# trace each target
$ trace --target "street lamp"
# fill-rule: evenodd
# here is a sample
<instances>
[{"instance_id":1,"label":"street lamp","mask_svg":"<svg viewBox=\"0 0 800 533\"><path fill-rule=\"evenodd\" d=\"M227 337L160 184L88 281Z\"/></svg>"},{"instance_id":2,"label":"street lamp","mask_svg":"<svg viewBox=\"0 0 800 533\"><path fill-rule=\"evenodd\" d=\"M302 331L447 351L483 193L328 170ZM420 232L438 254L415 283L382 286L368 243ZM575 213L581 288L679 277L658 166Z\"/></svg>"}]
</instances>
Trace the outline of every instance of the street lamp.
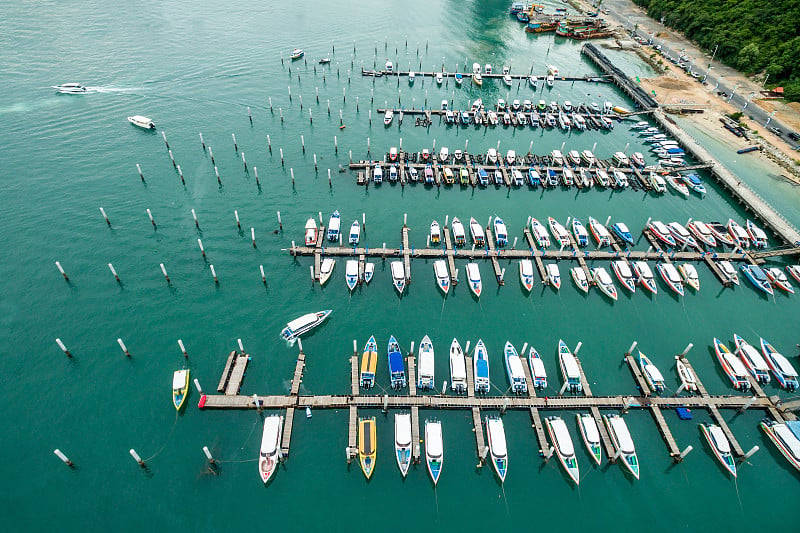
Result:
<instances>
[{"instance_id":1,"label":"street lamp","mask_svg":"<svg viewBox=\"0 0 800 533\"><path fill-rule=\"evenodd\" d=\"M718 77L717 82L713 90L717 90L719 86L721 81L724 77L724 75Z\"/></svg>"},{"instance_id":2,"label":"street lamp","mask_svg":"<svg viewBox=\"0 0 800 533\"><path fill-rule=\"evenodd\" d=\"M766 122L765 125L767 127L770 122L772 117L775 115L776 111L772 111L768 117Z\"/></svg>"},{"instance_id":3,"label":"street lamp","mask_svg":"<svg viewBox=\"0 0 800 533\"><path fill-rule=\"evenodd\" d=\"M740 84L736 83L738 84L735 84L727 101L730 102L735 94L736 89L737 89Z\"/></svg>"},{"instance_id":4,"label":"street lamp","mask_svg":"<svg viewBox=\"0 0 800 533\"><path fill-rule=\"evenodd\" d=\"M713 68L710 63L708 67L708 68L702 80L702 83L705 83L710 71Z\"/></svg>"}]
</instances>

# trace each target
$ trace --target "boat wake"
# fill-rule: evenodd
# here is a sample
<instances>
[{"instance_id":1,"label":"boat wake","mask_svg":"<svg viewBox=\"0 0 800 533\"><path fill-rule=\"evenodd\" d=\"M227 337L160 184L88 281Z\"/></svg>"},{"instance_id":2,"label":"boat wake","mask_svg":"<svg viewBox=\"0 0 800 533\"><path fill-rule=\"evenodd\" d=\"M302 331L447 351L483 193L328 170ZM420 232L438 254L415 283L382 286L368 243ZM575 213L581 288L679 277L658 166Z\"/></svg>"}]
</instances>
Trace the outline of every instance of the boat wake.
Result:
<instances>
[{"instance_id":1,"label":"boat wake","mask_svg":"<svg viewBox=\"0 0 800 533\"><path fill-rule=\"evenodd\" d=\"M125 87L103 86L99 86L95 87L86 87L86 93L134 93L145 89L142 87Z\"/></svg>"}]
</instances>

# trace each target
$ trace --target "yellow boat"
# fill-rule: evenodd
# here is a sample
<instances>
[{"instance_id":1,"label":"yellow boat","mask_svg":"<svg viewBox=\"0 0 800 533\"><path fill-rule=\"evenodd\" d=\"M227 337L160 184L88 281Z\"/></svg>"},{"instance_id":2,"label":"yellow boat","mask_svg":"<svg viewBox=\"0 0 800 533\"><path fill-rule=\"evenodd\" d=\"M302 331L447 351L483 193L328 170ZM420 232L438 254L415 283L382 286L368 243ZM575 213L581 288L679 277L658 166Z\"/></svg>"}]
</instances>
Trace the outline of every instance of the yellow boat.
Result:
<instances>
[{"instance_id":1,"label":"yellow boat","mask_svg":"<svg viewBox=\"0 0 800 533\"><path fill-rule=\"evenodd\" d=\"M373 335L371 336L366 345L362 356L360 376L360 386L364 388L371 388L374 386L378 360L377 345Z\"/></svg>"},{"instance_id":2,"label":"yellow boat","mask_svg":"<svg viewBox=\"0 0 800 533\"><path fill-rule=\"evenodd\" d=\"M358 451L360 464L365 476L369 480L374 470L376 455L376 427L375 416L368 418L359 418L358 443Z\"/></svg>"},{"instance_id":3,"label":"yellow boat","mask_svg":"<svg viewBox=\"0 0 800 533\"><path fill-rule=\"evenodd\" d=\"M172 392L174 407L179 411L185 402L187 395L188 397L189 379L189 369L176 370L173 375Z\"/></svg>"}]
</instances>

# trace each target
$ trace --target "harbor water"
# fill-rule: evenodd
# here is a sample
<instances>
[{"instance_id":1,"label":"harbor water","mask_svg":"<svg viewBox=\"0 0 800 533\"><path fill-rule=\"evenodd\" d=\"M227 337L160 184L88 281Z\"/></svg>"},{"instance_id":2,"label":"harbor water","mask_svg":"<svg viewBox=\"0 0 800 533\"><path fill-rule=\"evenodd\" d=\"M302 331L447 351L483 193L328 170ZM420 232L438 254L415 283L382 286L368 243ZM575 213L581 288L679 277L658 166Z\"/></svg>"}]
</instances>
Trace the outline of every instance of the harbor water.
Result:
<instances>
[{"instance_id":1,"label":"harbor water","mask_svg":"<svg viewBox=\"0 0 800 533\"><path fill-rule=\"evenodd\" d=\"M598 73L580 53L581 44L549 35L532 35L507 14L508 2L265 2L36 3L8 0L0 13L0 79L6 89L0 97L0 180L3 256L0 266L0 373L3 377L0 452L1 503L9 531L114 529L338 531L438 529L584 528L608 532L645 526L652 531L777 529L785 524L784 512L763 512L796 491L798 475L757 427L763 411L722 412L743 448L762 448L740 467L736 483L722 471L697 428L709 415L697 409L691 422L663 412L680 448L695 447L683 463L674 465L649 413L633 409L626 417L641 462L641 480L633 481L618 464L594 467L580 440L573 412L564 412L582 470L579 489L570 482L555 459L543 462L527 410L504 413L509 459L507 482L499 484L489 466L478 468L470 411L419 412L443 421L444 466L435 490L422 464L402 480L393 457L393 413L358 411L377 418L378 457L371 482L346 457L348 412L316 410L312 419L296 416L289 457L266 488L258 478L257 459L264 411L200 411L195 386L178 416L170 401L171 372L187 366L206 392L214 392L227 356L240 338L251 359L241 393L288 394L298 347L289 347L277 336L286 322L310 311L333 309L328 321L302 340L307 363L300 394L349 394L353 338L360 348L374 334L380 351L376 395L387 390L386 343L393 333L406 352L427 333L434 342L437 390L449 378L447 350L454 336L464 345L483 340L489 351L493 396L509 389L501 357L505 340L538 348L550 377L545 395L556 396L561 383L555 352L560 338L575 346L595 395L638 394L622 355L635 339L666 377L668 395L679 388L673 357L693 342L688 357L711 395L733 393L712 352L714 335L731 344L735 332L754 344L763 336L796 365L798 295L761 296L747 283L725 289L703 263L698 265L702 290L676 299L661 282L658 295L622 293L613 305L596 290L580 294L562 261L559 292L538 282L530 295L519 286L517 262L502 260L506 285L496 286L489 261L479 261L485 291L477 301L464 282L464 260L456 258L462 281L444 299L435 284L432 261L412 259L410 286L401 300L392 287L389 261L377 260L373 282L348 293L341 258L325 288L310 282L311 258L293 258L285 249L302 242L305 220L340 210L343 228L366 215L363 244L398 247L405 214L413 247L424 248L431 220L503 217L518 248L526 248L522 231L529 216L624 221L637 237L649 218L666 221L747 219L738 204L708 179L705 199L633 191L435 187L391 185L360 187L346 167L350 159L381 158L395 145L411 152L442 145L480 155L490 148L543 155L554 149L593 149L603 159L620 150L646 152L646 146L626 123L603 132L445 126L415 127L411 116L386 128L377 107L438 108L444 98L459 110L480 96L488 107L499 98L631 104L612 84L559 82L551 90L487 79L482 86L438 84L431 78L361 77L361 68L381 68L388 59L400 70L470 70L473 62L543 75L551 63L566 77ZM695 131L691 133L796 224L800 221L797 190L776 182L722 143ZM58 95L50 86L74 81L90 87L83 95ZM127 115L148 115L158 130L147 132L126 122ZM613 54L622 67L647 72L634 56ZM52 453L59 447L76 465L67 469ZM185 186L171 161L161 131L182 170ZM219 466L210 470L202 447L208 445ZM147 463L144 470L128 455L133 447ZM305 49L305 59L289 60L294 47ZM73 354L68 359L54 342L58 337ZM790 398L772 382L765 392ZM66 283L53 263L58 260L70 278ZM646 250L649 243L641 237L633 249Z\"/></svg>"}]
</instances>

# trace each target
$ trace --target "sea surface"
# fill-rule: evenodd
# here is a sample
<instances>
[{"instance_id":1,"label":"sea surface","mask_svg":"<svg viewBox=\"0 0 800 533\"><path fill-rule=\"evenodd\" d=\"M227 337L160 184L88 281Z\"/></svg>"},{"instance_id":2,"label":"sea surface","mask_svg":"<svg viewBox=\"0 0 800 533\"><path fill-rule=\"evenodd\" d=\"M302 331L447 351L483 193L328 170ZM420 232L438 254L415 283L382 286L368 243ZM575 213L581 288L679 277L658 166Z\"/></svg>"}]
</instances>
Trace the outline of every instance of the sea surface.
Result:
<instances>
[{"instance_id":1,"label":"sea surface","mask_svg":"<svg viewBox=\"0 0 800 533\"><path fill-rule=\"evenodd\" d=\"M377 471L368 483L356 463L345 463L348 412L316 410L310 420L297 413L289 457L266 488L256 473L262 416L254 411L201 412L193 385L185 409L177 416L169 395L172 371L188 366L206 392L214 392L227 355L240 341L252 357L241 394L287 394L298 351L277 337L285 322L310 311L333 309L330 320L303 340L307 364L301 394L348 394L352 346L375 334L381 353L376 394L386 390L385 343L393 333L406 351L427 333L435 343L437 388L448 379L447 348L455 336L465 345L483 339L489 350L493 395L504 394L508 388L501 357L504 341L537 346L549 372L551 397L561 386L555 353L559 338L575 346L596 395L636 394L635 382L621 360L633 340L662 369L671 395L679 386L672 357L693 342L688 356L711 394L733 393L711 350L712 337L767 338L796 364L798 296L763 297L746 282L727 290L700 264L701 290L676 299L661 283L658 295L622 293L613 305L596 290L585 296L576 289L562 263L563 287L557 292L540 282L528 296L518 282L516 262L504 261L506 284L496 287L488 260L480 263L485 293L476 301L462 282L444 299L435 287L431 263L414 259L408 293L400 300L392 288L388 262L378 261L373 282L348 294L341 259L326 287L310 283L310 258L292 258L285 250L302 239L306 219L340 210L344 227L366 216L365 244L398 246L405 214L414 248L424 247L431 220L503 217L519 247L528 216L623 221L637 234L648 220L745 220L745 213L712 182L704 199L626 191L433 188L384 184L366 189L355 184L355 173L338 171L350 159L380 158L394 145L409 151L445 146L481 153L492 147L545 154L554 149L592 149L604 159L621 149L646 151L638 135L621 123L613 131L573 133L510 128L416 127L410 117L385 128L376 108L392 105L437 107L444 98L460 109L479 96L489 105L499 98L632 104L610 84L560 83L552 90L494 83L437 86L433 80L362 77L360 71L391 60L402 69L470 69L473 62L541 74L551 62L565 75L597 73L574 41L526 34L501 1L313 2L29 2L7 0L0 9L0 119L0 238L5 246L0 263L1 501L6 531L87 530L255 531L562 530L616 531L641 527L656 531L785 529L787 517L774 506L796 493L799 477L757 427L762 412L724 413L744 450L760 446L734 481L722 471L697 429L710 416L696 409L693 421L679 421L674 412L664 412L680 448L694 447L683 463L674 465L649 413L635 410L626 415L641 463L641 479L635 482L617 465L592 466L570 412L565 414L582 470L579 488L569 482L556 460L543 462L527 411L505 412L510 473L502 486L488 467L478 468L470 411L420 412L443 421L446 460L436 489L422 464L402 480L393 457L393 417L375 410L378 444ZM800 194L718 140L695 130L696 137L797 225ZM83 96L58 95L49 86L74 81L91 87ZM633 74L648 73L636 57L616 53L612 57ZM157 132L142 131L125 120L136 113L155 120ZM68 469L52 453L58 447L77 465ZM201 449L208 445L219 465L211 471ZM306 50L306 59L290 62L288 53L297 46ZM133 447L147 463L142 470L128 453ZM160 132L186 179L182 185ZM66 358L54 341L62 339L74 357ZM62 279L53 262L62 263L70 282ZM131 355L125 357L116 340L122 339ZM789 398L773 384L765 391Z\"/></svg>"}]
</instances>

